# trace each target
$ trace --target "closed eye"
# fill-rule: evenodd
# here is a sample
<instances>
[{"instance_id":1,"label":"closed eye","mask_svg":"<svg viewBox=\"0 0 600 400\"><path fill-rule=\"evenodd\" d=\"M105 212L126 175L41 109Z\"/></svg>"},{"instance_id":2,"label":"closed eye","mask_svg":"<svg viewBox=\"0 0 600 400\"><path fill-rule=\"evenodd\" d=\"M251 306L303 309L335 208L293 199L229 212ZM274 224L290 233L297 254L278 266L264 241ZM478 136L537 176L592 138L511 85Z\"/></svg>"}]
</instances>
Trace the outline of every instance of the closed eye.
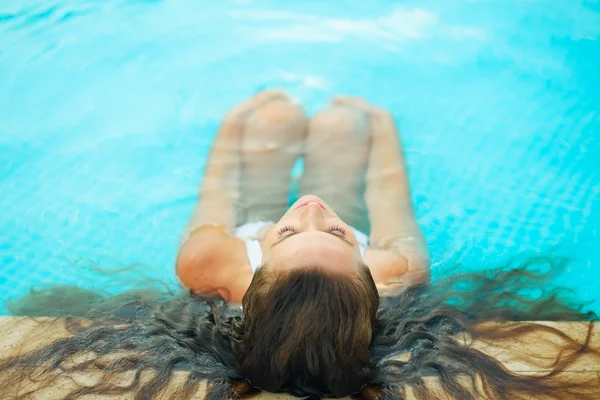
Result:
<instances>
[{"instance_id":1,"label":"closed eye","mask_svg":"<svg viewBox=\"0 0 600 400\"><path fill-rule=\"evenodd\" d=\"M298 233L299 230L296 228L290 225L286 225L288 226L284 226L278 230L278 235L281 237L283 234L287 232Z\"/></svg>"},{"instance_id":2,"label":"closed eye","mask_svg":"<svg viewBox=\"0 0 600 400\"><path fill-rule=\"evenodd\" d=\"M284 226L278 230L279 235L279 239L270 245L270 249L281 243L287 239L302 232L298 228L291 226ZM353 243L347 239L346 234L346 228L337 225L333 225L323 232L331 235L341 240L345 243L352 247L354 247Z\"/></svg>"},{"instance_id":3,"label":"closed eye","mask_svg":"<svg viewBox=\"0 0 600 400\"><path fill-rule=\"evenodd\" d=\"M331 233L333 233L337 232L343 236L347 235L346 234L347 229L344 227L337 225L333 225L327 230Z\"/></svg>"}]
</instances>

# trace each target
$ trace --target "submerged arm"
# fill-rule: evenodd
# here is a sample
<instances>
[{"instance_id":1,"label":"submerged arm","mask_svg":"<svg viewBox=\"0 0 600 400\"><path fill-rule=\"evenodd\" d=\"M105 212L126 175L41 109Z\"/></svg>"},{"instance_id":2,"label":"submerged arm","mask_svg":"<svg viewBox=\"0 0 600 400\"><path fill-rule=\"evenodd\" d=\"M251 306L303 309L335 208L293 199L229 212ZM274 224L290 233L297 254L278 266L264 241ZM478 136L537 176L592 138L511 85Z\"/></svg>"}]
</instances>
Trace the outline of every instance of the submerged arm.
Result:
<instances>
[{"instance_id":1,"label":"submerged arm","mask_svg":"<svg viewBox=\"0 0 600 400\"><path fill-rule=\"evenodd\" d=\"M199 227L208 225L217 226L222 226L227 232L231 232L235 227L236 221L236 205L239 193L240 156L239 151L241 131L243 125L239 118L229 116L224 119L218 132L208 158L206 165L204 177L200 188L198 200L192 214L184 231L184 237L189 235Z\"/></svg>"},{"instance_id":2,"label":"submerged arm","mask_svg":"<svg viewBox=\"0 0 600 400\"><path fill-rule=\"evenodd\" d=\"M392 116L384 110L372 107L369 111L371 117L372 139L367 176L367 183L365 198L371 223L370 247L365 254L365 261L369 266L373 265L373 273L375 280L388 281L393 280L407 284L414 284L427 282L429 278L429 260L426 243L415 217L411 200L409 183L406 164L401 146L399 134Z\"/></svg>"},{"instance_id":3,"label":"submerged arm","mask_svg":"<svg viewBox=\"0 0 600 400\"><path fill-rule=\"evenodd\" d=\"M176 262L176 268L179 279L188 288L196 292L205 293L217 292L229 301L239 302L248 286L251 278L251 271L243 242L233 236L236 224L236 208L239 191L239 178L241 166L240 145L244 112L243 108L237 106L224 118L213 144L207 161L197 203L183 234L183 243L179 251Z\"/></svg>"}]
</instances>

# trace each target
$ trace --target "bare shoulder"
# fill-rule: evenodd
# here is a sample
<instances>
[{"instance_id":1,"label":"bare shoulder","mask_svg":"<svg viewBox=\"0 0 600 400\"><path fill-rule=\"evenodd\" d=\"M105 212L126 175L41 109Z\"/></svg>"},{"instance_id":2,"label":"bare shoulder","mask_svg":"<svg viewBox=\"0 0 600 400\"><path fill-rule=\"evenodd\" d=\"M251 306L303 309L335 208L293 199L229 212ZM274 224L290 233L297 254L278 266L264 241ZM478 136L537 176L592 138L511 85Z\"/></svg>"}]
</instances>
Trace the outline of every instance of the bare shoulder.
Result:
<instances>
[{"instance_id":1,"label":"bare shoulder","mask_svg":"<svg viewBox=\"0 0 600 400\"><path fill-rule=\"evenodd\" d=\"M252 274L245 246L243 241L227 233L223 227L207 226L194 231L189 238L180 248L176 262L176 272L182 284L193 291L203 293L226 292L228 300L236 301L241 299L251 279Z\"/></svg>"}]
</instances>

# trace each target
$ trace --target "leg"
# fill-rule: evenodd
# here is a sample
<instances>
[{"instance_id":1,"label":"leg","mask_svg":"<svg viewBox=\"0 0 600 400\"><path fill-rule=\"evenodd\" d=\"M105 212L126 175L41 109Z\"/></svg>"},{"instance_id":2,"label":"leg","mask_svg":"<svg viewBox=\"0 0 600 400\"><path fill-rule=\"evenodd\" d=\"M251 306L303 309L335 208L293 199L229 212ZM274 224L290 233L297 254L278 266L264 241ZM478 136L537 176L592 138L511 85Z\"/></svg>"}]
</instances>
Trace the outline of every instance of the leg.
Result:
<instances>
[{"instance_id":1,"label":"leg","mask_svg":"<svg viewBox=\"0 0 600 400\"><path fill-rule=\"evenodd\" d=\"M290 187L290 172L297 159L301 154L307 123L306 117L302 108L282 94L259 106L246 120L241 143L241 156L242 164L240 180L240 202L238 212L238 224L261 220L278 220L285 212L288 206L288 199Z\"/></svg>"},{"instance_id":2,"label":"leg","mask_svg":"<svg viewBox=\"0 0 600 400\"><path fill-rule=\"evenodd\" d=\"M213 142L208 157L197 203L183 234L184 241L193 230L204 225L221 225L229 232L234 229L239 218L240 179L242 163L241 156L241 148L244 129L250 116L263 105L283 96L281 92L268 91L260 93L248 100L232 108L224 118Z\"/></svg>"},{"instance_id":3,"label":"leg","mask_svg":"<svg viewBox=\"0 0 600 400\"><path fill-rule=\"evenodd\" d=\"M370 129L367 115L354 107L337 104L331 106L313 117L309 124L309 130L306 142L306 151L304 164L305 170L300 185L301 195L314 194L324 199L345 222L364 232L368 232L369 228L368 217L364 197L365 177L370 141Z\"/></svg>"}]
</instances>

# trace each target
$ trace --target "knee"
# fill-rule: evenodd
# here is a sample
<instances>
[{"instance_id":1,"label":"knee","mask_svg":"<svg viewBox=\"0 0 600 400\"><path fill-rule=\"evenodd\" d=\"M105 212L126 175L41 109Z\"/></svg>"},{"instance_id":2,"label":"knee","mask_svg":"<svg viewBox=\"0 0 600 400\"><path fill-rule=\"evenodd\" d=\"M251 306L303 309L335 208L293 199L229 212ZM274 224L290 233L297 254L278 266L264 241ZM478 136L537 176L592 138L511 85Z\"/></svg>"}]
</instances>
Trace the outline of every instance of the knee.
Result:
<instances>
[{"instance_id":1,"label":"knee","mask_svg":"<svg viewBox=\"0 0 600 400\"><path fill-rule=\"evenodd\" d=\"M256 121L262 124L273 125L278 125L288 123L300 123L304 121L306 117L302 108L298 105L287 99L278 99L269 102L263 105L256 110L254 117Z\"/></svg>"},{"instance_id":2,"label":"knee","mask_svg":"<svg viewBox=\"0 0 600 400\"><path fill-rule=\"evenodd\" d=\"M311 119L310 124L311 129L315 129L321 132L325 131L330 135L337 135L341 136L351 134L355 132L363 132L368 131L368 122L366 116L362 113L350 107L335 105L333 105L318 113Z\"/></svg>"}]
</instances>

